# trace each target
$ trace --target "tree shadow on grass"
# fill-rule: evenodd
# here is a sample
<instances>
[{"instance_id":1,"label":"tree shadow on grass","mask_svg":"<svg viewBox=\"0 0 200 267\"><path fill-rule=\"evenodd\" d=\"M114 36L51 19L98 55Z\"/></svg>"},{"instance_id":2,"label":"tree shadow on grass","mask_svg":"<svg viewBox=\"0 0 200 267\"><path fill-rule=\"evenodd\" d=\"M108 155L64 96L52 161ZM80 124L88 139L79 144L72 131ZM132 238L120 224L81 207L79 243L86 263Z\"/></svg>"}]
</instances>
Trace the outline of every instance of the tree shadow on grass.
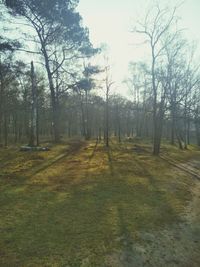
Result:
<instances>
[{"instance_id":1,"label":"tree shadow on grass","mask_svg":"<svg viewBox=\"0 0 200 267\"><path fill-rule=\"evenodd\" d=\"M72 157L79 153L80 150L85 146L85 142L78 140L71 140L69 143L69 148L63 153L50 160L35 165L24 169L22 169L15 171L10 172L12 171L3 170L5 171L1 176L0 174L1 182L3 185L8 184L14 186L26 185L31 178L32 178L39 173L41 173L50 167L66 158ZM24 153L28 153L30 152L26 152ZM32 152L30 153L34 153L36 152ZM55 167L56 169L56 164Z\"/></svg>"},{"instance_id":2,"label":"tree shadow on grass","mask_svg":"<svg viewBox=\"0 0 200 267\"><path fill-rule=\"evenodd\" d=\"M85 175L79 183L71 184L64 187L62 191L53 191L51 187L41 188L34 188L30 186L24 191L14 191L13 187L5 194L1 196L2 218L3 233L1 237L0 246L4 247L4 257L7 261L7 265L12 266L28 265L39 266L68 266L72 267L79 266L84 262L89 263L85 266L104 266L104 260L106 256L111 254L117 250L121 251L123 264L128 267L132 267L134 262L132 244L136 242L133 238L136 231L151 231L151 229L159 229L180 219L180 214L172 207L173 200L175 203L179 196L174 195L172 201L169 201L168 194L159 192L155 181L148 170L141 166L144 171L143 175L150 176L148 184L137 183L130 185L127 179L129 174L124 173L116 178L117 173L121 169L117 169L113 158L113 154L111 148L105 152L107 154L109 169L98 175L94 173ZM152 187L150 191L148 187L150 183Z\"/></svg>"},{"instance_id":3,"label":"tree shadow on grass","mask_svg":"<svg viewBox=\"0 0 200 267\"><path fill-rule=\"evenodd\" d=\"M126 157L128 158L123 158L121 164L126 167L124 169L124 173L126 176L126 172L130 169L130 176L132 172L133 178L134 180L134 177L143 177L148 178L150 185L153 185L151 186L156 187L156 179L149 169L149 167L147 163L143 160L141 160L139 156L132 151L132 149L125 147L118 147L117 149L119 150L119 154L128 156ZM147 159L151 159L151 155L144 154L147 155ZM120 172L120 168L119 167L119 171L116 167L116 172ZM115 160L115 163L117 163L117 160Z\"/></svg>"},{"instance_id":4,"label":"tree shadow on grass","mask_svg":"<svg viewBox=\"0 0 200 267\"><path fill-rule=\"evenodd\" d=\"M12 194L12 205L8 204L2 222L5 220L5 224L9 225L9 232L4 231L1 241L5 248L10 254L8 261L13 267L12 257L17 256L20 265L28 265L31 261L35 261L39 263L46 259L51 260L47 264L52 264L54 260L57 261L57 265L67 264L72 267L77 266L81 266L83 260L88 257L89 261L88 266L101 266L105 255L109 254L119 247L123 253L123 259L127 266L131 266L132 260L132 238L135 231L145 230L163 226L177 220L177 215L165 195L149 192L145 186L131 187L124 181L115 181L115 179L101 176L97 178L97 182L86 189L81 185L75 185L64 192L50 192L42 190L38 190L18 194ZM5 200L5 202L9 202L9 199ZM10 219L14 216L15 219Z\"/></svg>"},{"instance_id":5,"label":"tree shadow on grass","mask_svg":"<svg viewBox=\"0 0 200 267\"><path fill-rule=\"evenodd\" d=\"M96 140L94 148L91 155L89 157L89 161L90 161L94 158L98 144L98 140Z\"/></svg>"},{"instance_id":6,"label":"tree shadow on grass","mask_svg":"<svg viewBox=\"0 0 200 267\"><path fill-rule=\"evenodd\" d=\"M106 148L106 150L108 159L108 163L110 171L111 176L114 176L115 175L113 163L113 156L112 151L110 147Z\"/></svg>"}]
</instances>

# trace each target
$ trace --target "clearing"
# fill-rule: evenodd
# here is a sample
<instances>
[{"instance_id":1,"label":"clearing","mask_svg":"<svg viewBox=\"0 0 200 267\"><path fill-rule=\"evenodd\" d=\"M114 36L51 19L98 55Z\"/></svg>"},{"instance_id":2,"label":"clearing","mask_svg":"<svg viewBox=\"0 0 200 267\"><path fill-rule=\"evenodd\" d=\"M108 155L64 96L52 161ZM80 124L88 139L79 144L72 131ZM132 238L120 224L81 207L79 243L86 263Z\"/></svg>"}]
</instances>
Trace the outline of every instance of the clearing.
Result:
<instances>
[{"instance_id":1,"label":"clearing","mask_svg":"<svg viewBox=\"0 0 200 267\"><path fill-rule=\"evenodd\" d=\"M64 144L53 146L51 151L41 152L22 152L12 148L0 150L0 266L19 267L61 266L70 267L146 267L200 267L200 181L188 173L172 165L161 158L152 156L148 146L140 147L128 142L120 145L113 142L110 149L106 149L103 144L98 144L94 141L86 142L74 140ZM192 148L187 151L181 152L176 148L165 146L162 153L178 161L181 166L189 166L199 172L200 151Z\"/></svg>"}]
</instances>

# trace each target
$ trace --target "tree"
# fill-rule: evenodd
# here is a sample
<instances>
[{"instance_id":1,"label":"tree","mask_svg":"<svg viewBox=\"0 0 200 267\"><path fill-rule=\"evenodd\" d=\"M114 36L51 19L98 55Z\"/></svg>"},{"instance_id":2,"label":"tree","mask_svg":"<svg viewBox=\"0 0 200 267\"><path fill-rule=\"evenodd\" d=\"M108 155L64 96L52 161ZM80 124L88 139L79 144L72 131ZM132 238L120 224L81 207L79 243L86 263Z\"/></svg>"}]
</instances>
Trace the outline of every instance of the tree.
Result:
<instances>
[{"instance_id":1,"label":"tree","mask_svg":"<svg viewBox=\"0 0 200 267\"><path fill-rule=\"evenodd\" d=\"M106 92L105 109L105 137L106 147L109 147L109 100L111 87L114 83L111 78L109 72L110 68L111 67L107 66L105 68L105 86Z\"/></svg>"},{"instance_id":2,"label":"tree","mask_svg":"<svg viewBox=\"0 0 200 267\"><path fill-rule=\"evenodd\" d=\"M160 147L162 134L163 123L165 102L166 98L166 87L161 87L161 81L157 75L159 72L159 64L162 69L162 61L159 62L160 57L162 57L165 49L172 41L177 34L169 35L170 29L176 21L175 13L177 8L175 7L172 12L166 8L162 9L157 4L155 7L148 11L145 17L144 22L140 23L136 32L145 35L147 41L150 47L151 53L151 77L153 97L153 154L158 155L160 151ZM163 86L163 79L162 84Z\"/></svg>"},{"instance_id":3,"label":"tree","mask_svg":"<svg viewBox=\"0 0 200 267\"><path fill-rule=\"evenodd\" d=\"M37 139L37 147L39 144L37 136L38 131L37 128L38 125L37 124L38 119L37 118L38 113L37 112L37 91L35 75L33 60L31 63L31 93L32 97L31 113L31 120L30 135L29 146L34 147L35 145L36 137Z\"/></svg>"},{"instance_id":4,"label":"tree","mask_svg":"<svg viewBox=\"0 0 200 267\"><path fill-rule=\"evenodd\" d=\"M152 94L150 87L151 83L151 75L148 67L146 63L140 62L131 62L129 65L129 70L131 77L125 81L133 98L133 104L132 109L134 113L135 117L133 124L134 126L134 134L138 137L148 137L148 122L152 119L148 116L151 112L151 108L152 104L149 105L149 102L151 102Z\"/></svg>"},{"instance_id":5,"label":"tree","mask_svg":"<svg viewBox=\"0 0 200 267\"><path fill-rule=\"evenodd\" d=\"M51 93L52 115L53 128L54 132L54 139L57 143L60 139L59 112L59 105L56 93L56 87L54 78L54 74L61 68L66 60L69 60L81 54L88 55L94 52L93 51L89 39L87 30L81 26L81 17L75 10L79 0L59 0L55 1L47 0L43 1L37 0L18 0L14 1L10 0L4 0L12 15L23 17L26 21L35 31L37 38L36 42L40 45L41 52L43 56L49 84L49 88ZM56 56L59 52L62 56L57 65L53 64L56 60ZM75 51L78 52L74 55L69 55Z\"/></svg>"},{"instance_id":6,"label":"tree","mask_svg":"<svg viewBox=\"0 0 200 267\"><path fill-rule=\"evenodd\" d=\"M12 72L12 58L15 51L17 49L20 47L20 43L18 41L14 40L12 41L8 39L1 36L0 37L0 143L1 141L3 121L4 118L4 143L6 147L7 145L7 121L6 108L7 110L6 103L6 88L8 84L12 82L13 77Z\"/></svg>"}]
</instances>

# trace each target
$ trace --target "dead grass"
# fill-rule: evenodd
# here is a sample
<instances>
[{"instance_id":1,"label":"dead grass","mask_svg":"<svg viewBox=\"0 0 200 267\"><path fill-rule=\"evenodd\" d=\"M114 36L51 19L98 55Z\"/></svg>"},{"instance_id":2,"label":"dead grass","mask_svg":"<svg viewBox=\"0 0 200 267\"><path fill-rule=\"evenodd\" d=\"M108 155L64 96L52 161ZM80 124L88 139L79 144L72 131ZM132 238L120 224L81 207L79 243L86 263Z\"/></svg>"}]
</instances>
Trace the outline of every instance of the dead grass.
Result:
<instances>
[{"instance_id":1,"label":"dead grass","mask_svg":"<svg viewBox=\"0 0 200 267\"><path fill-rule=\"evenodd\" d=\"M133 246L146 245L147 240L140 237L144 233L155 233L167 228L171 228L184 222L185 208L192 199L191 189L193 184L192 178L179 170L173 168L159 158L152 157L149 151L142 151L138 153L133 149L134 144L128 142L119 146L113 142L110 149L106 149L102 143L97 145L93 142L83 143L76 142L68 146L69 155L34 175L26 176L33 167L32 161L43 162L55 157L65 146L54 147L51 152L33 152L29 154L18 152L13 156L12 151L3 152L2 163L8 164L2 169L2 173L7 172L7 178L11 172L13 176L17 173L16 180L22 176L28 177L21 183L13 185L8 179L3 178L0 197L0 223L1 235L0 242L0 266L53 266L88 267L103 266L107 267L128 266L142 266L142 252L140 259L133 264ZM187 248L192 254L196 247L197 243ZM147 261L145 266L152 266ZM184 266L193 266L190 259L190 265ZM162 243L156 242L158 246ZM165 266L175 266L170 264Z\"/></svg>"}]
</instances>

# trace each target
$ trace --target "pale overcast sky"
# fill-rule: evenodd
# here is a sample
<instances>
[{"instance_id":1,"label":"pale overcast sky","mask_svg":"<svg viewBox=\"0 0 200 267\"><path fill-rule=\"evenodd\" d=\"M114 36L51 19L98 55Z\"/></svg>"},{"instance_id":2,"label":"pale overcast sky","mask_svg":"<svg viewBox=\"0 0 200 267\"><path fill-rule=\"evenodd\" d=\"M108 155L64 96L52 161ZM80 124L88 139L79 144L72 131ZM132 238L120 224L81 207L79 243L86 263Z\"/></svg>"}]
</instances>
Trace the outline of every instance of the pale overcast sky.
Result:
<instances>
[{"instance_id":1,"label":"pale overcast sky","mask_svg":"<svg viewBox=\"0 0 200 267\"><path fill-rule=\"evenodd\" d=\"M110 57L112 65L112 75L121 93L126 94L126 87L120 85L121 82L127 74L128 66L128 62L138 60L143 57L146 52L143 47L134 45L137 44L137 40L135 40L133 34L129 33L131 28L138 19L143 17L144 12L152 1L144 0L125 0L121 1L111 0L80 0L78 9L83 18L84 24L90 29L90 37L93 44L98 46L101 43L107 43L110 48ZM200 42L200 0L186 0L179 9L177 15L181 17L180 26L187 29L186 37ZM166 3L170 4L170 0L166 1L157 1L164 4ZM171 1L171 6L173 7L177 1Z\"/></svg>"}]
</instances>

